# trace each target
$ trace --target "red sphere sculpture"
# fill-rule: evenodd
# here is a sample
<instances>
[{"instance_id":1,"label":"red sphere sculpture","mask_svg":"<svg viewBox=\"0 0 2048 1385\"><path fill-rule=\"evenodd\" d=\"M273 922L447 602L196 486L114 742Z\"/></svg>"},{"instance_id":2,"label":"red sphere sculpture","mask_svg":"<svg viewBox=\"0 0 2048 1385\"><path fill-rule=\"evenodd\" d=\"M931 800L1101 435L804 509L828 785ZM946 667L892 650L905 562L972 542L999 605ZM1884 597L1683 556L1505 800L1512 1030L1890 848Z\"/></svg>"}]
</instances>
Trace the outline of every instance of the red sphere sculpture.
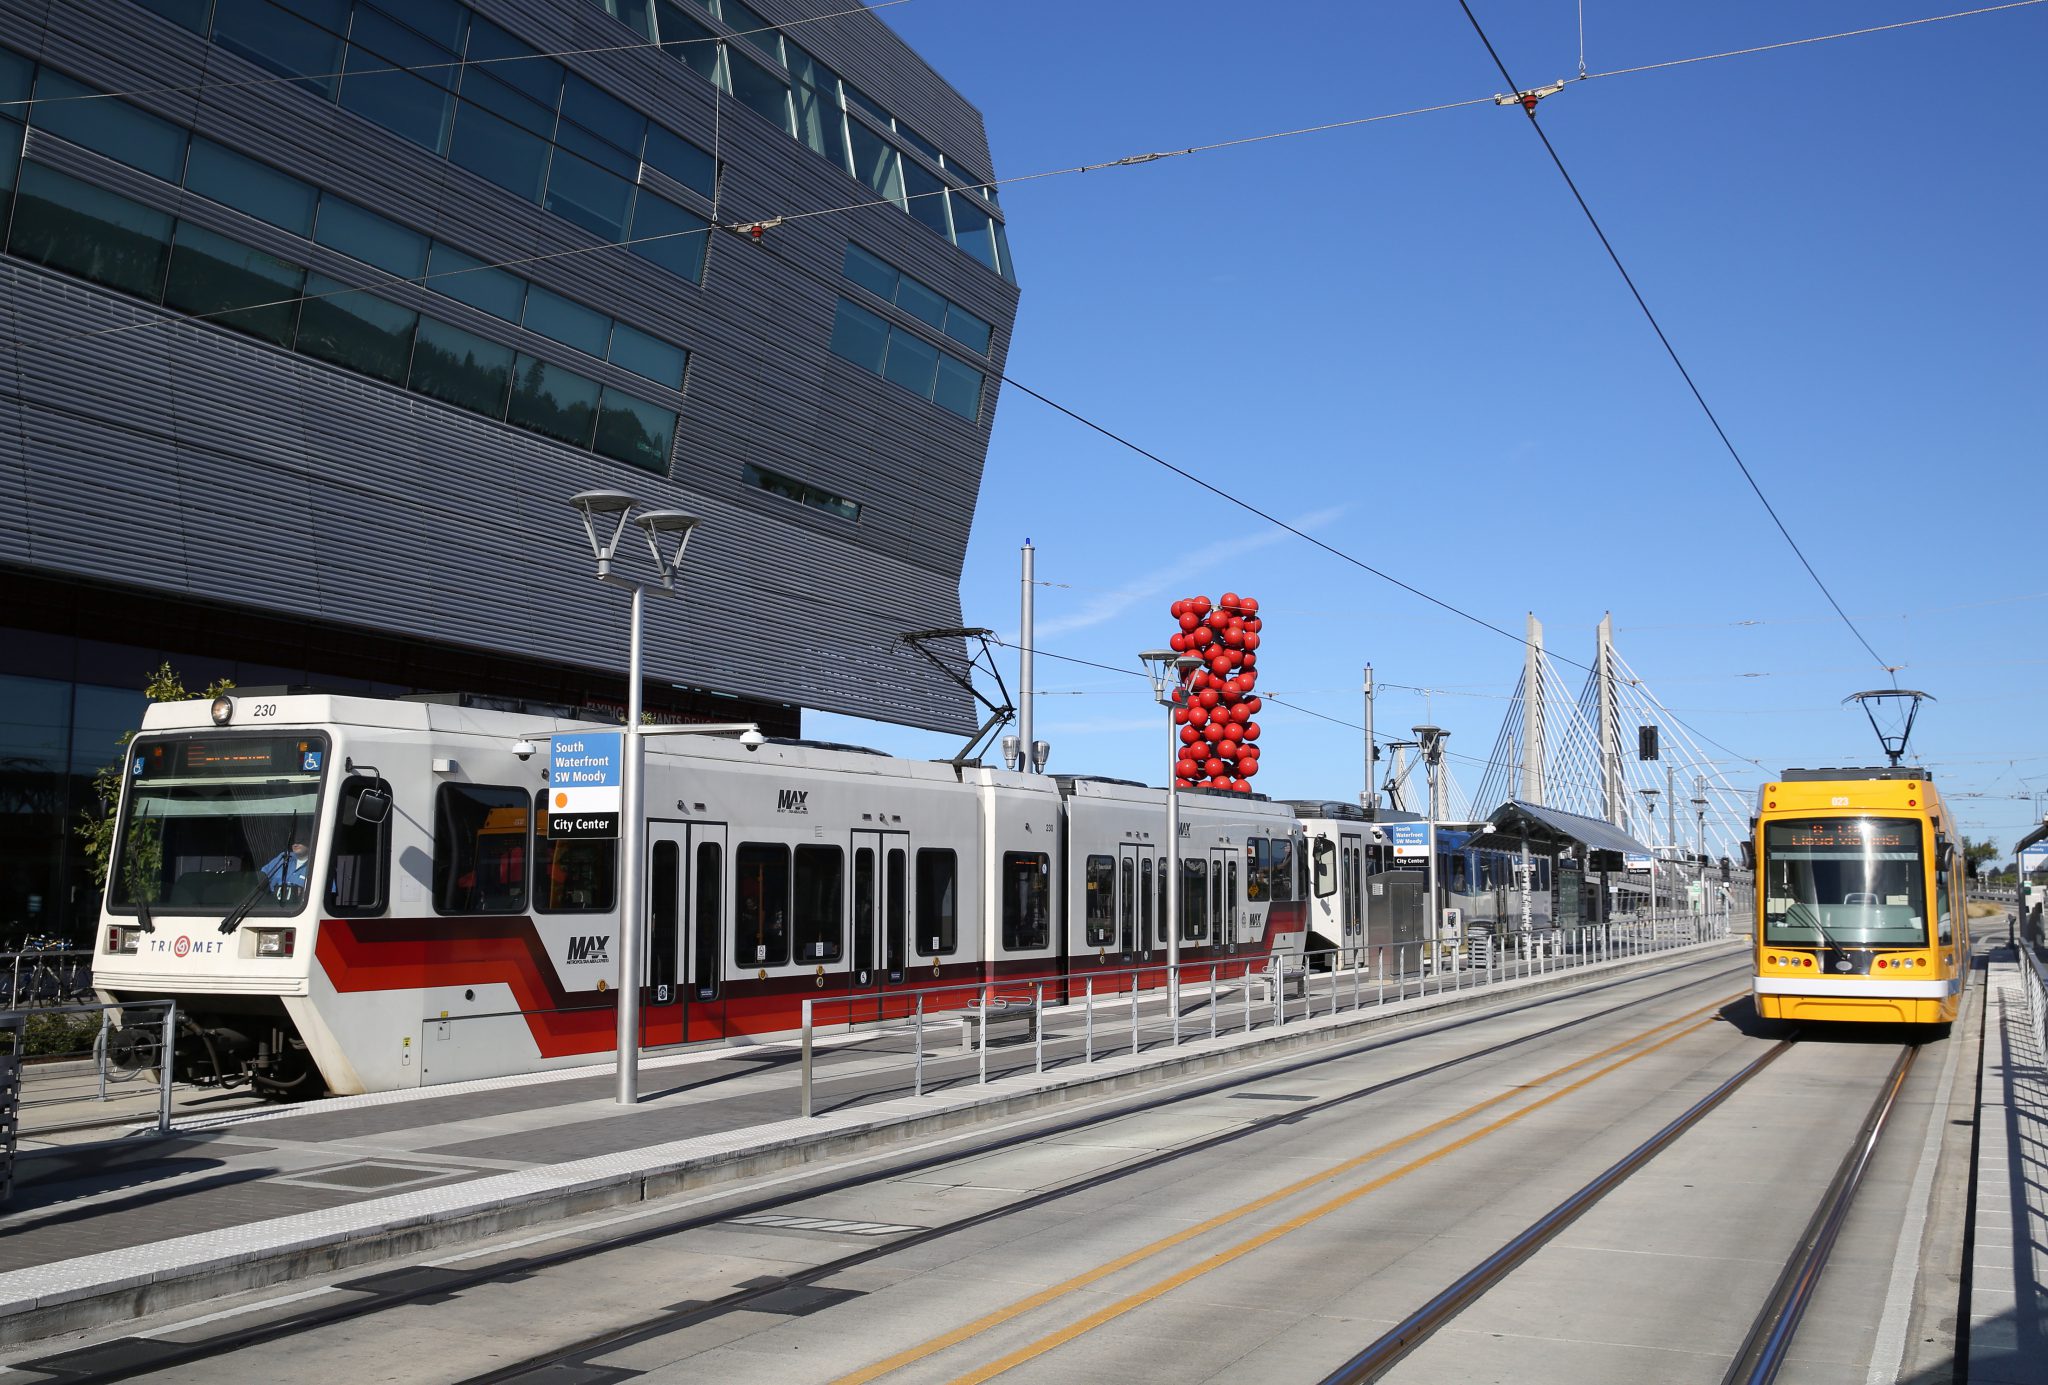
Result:
<instances>
[{"instance_id":1,"label":"red sphere sculpture","mask_svg":"<svg viewBox=\"0 0 2048 1385\"><path fill-rule=\"evenodd\" d=\"M1175 599L1168 609L1178 629L1168 640L1173 651L1201 661L1183 678L1184 704L1175 711L1182 750L1173 768L1175 784L1246 793L1259 764L1258 725L1251 719L1263 706L1253 691L1263 623L1255 597L1226 590L1216 602L1201 594Z\"/></svg>"}]
</instances>

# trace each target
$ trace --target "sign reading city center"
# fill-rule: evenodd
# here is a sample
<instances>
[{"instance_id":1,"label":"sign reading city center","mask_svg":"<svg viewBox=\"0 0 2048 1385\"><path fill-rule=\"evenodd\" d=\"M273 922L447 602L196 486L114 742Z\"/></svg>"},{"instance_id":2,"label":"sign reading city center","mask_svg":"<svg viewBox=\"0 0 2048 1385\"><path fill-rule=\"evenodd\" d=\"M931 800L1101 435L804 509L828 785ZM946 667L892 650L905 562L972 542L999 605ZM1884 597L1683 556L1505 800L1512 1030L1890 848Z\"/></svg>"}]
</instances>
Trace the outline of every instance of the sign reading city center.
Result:
<instances>
[{"instance_id":1,"label":"sign reading city center","mask_svg":"<svg viewBox=\"0 0 2048 1385\"><path fill-rule=\"evenodd\" d=\"M1427 822L1395 821L1382 824L1386 839L1393 849L1393 856L1397 859L1427 859L1429 852L1429 840L1430 826Z\"/></svg>"},{"instance_id":2,"label":"sign reading city center","mask_svg":"<svg viewBox=\"0 0 2048 1385\"><path fill-rule=\"evenodd\" d=\"M617 838L622 807L623 732L600 732L557 735L551 740L545 830L550 839Z\"/></svg>"}]
</instances>

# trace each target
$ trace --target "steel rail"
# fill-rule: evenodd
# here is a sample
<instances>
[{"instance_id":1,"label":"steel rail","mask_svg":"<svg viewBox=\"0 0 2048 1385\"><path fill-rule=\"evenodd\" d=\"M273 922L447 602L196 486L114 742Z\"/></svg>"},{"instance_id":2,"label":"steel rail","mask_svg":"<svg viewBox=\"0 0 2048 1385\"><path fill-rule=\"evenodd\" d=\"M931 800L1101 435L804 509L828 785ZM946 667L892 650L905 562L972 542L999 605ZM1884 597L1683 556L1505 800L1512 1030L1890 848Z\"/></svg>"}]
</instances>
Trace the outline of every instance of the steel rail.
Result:
<instances>
[{"instance_id":1,"label":"steel rail","mask_svg":"<svg viewBox=\"0 0 2048 1385\"><path fill-rule=\"evenodd\" d=\"M1548 1212L1323 1380L1321 1385L1353 1385L1378 1378L1464 1310L1530 1256L1791 1047L1794 1040L1787 1038L1777 1043L1601 1174Z\"/></svg>"},{"instance_id":2,"label":"steel rail","mask_svg":"<svg viewBox=\"0 0 2048 1385\"><path fill-rule=\"evenodd\" d=\"M1799 1240L1796 1247L1723 1380L1723 1385L1767 1385L1776 1377L1814 1291L1919 1050L1918 1044L1905 1047Z\"/></svg>"},{"instance_id":3,"label":"steel rail","mask_svg":"<svg viewBox=\"0 0 2048 1385\"><path fill-rule=\"evenodd\" d=\"M520 1278L741 1217L791 1206L883 1179L978 1158L1009 1145L1015 1136L996 1137L783 1193L740 1199L736 1205L663 1217L654 1225L533 1255L451 1272L431 1284L326 1303L186 1343L154 1338L125 1340L149 1345L116 1364L64 1363L63 1356L45 1359L47 1367L61 1367L66 1385L99 1385L223 1357L280 1339L361 1319L508 1278ZM1669 991L1627 1001L1314 1103L1040 1191L1016 1203L993 1208L753 1285L709 1301L654 1314L622 1330L613 1329L465 1378L465 1385L520 1379L522 1375L738 1311L773 1293L813 1283L857 1266L1251 1137L1285 1121L1329 1110L1663 999ZM1290 1071L1322 1066L1385 1048L1628 985L1660 973L1648 972L1602 981L1495 1010L1426 1025L1415 1032L1345 1041L1296 1064ZM1270 1080L1272 1073L1255 1069L1208 1080L1182 1091L1048 1123L1037 1137L1079 1131L1154 1109ZM1677 985L1680 991L1721 981L1736 969L1723 967ZM1694 956L1669 971L1726 960ZM32 1360L12 1362L15 1369L44 1369ZM573 1236L573 1222L562 1223L562 1237Z\"/></svg>"}]
</instances>

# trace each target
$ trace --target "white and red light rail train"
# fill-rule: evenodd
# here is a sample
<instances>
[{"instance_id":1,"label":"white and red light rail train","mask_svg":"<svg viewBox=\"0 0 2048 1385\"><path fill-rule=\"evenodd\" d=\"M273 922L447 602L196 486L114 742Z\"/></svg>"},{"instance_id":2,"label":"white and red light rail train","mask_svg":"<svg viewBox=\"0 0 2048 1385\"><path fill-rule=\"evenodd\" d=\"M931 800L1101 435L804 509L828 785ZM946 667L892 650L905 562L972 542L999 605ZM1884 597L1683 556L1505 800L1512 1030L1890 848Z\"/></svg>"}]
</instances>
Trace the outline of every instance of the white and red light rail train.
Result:
<instances>
[{"instance_id":1,"label":"white and red light rail train","mask_svg":"<svg viewBox=\"0 0 2048 1385\"><path fill-rule=\"evenodd\" d=\"M95 954L94 984L106 1004L177 1001L179 1076L287 1096L371 1092L602 1061L615 1048L620 838L576 835L551 809L549 740L619 728L420 699L238 693L228 698L154 705L127 751L119 824ZM1128 783L898 759L846 747L688 735L648 739L643 852L647 902L642 960L643 1041L650 1046L739 1041L795 1031L806 999L840 1022L902 1015L921 991L940 1007L965 1004L972 984L1039 985L1049 1003L1080 993L1088 976L1150 967L1145 983L1161 984L1167 951L1165 791ZM1303 826L1288 805L1199 789L1181 794L1182 963L1241 968L1302 947L1307 890ZM116 1054L151 1062L154 1013L117 1032Z\"/></svg>"}]
</instances>

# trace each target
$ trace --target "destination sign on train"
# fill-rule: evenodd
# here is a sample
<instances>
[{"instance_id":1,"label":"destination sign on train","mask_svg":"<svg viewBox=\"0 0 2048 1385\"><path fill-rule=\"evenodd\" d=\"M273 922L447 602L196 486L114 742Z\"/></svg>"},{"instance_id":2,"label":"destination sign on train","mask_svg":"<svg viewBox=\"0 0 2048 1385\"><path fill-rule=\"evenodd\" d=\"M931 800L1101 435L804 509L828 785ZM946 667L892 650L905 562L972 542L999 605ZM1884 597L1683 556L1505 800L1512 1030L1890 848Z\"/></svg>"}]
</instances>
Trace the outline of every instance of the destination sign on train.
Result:
<instances>
[{"instance_id":1,"label":"destination sign on train","mask_svg":"<svg viewBox=\"0 0 2048 1385\"><path fill-rule=\"evenodd\" d=\"M1901 822L1882 822L1864 819L1838 819L1794 826L1788 828L1784 844L1795 847L1856 849L1917 847L1919 843L1917 825Z\"/></svg>"}]
</instances>

